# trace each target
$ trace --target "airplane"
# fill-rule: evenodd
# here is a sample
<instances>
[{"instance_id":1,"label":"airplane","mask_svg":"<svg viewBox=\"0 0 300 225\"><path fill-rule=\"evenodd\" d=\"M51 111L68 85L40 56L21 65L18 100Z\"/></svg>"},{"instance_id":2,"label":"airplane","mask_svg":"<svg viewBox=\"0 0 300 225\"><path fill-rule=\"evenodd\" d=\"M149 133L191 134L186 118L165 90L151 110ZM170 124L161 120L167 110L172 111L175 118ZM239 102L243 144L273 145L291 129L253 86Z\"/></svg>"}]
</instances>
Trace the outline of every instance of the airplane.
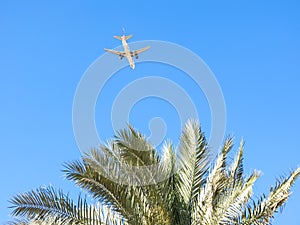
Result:
<instances>
[{"instance_id":1,"label":"airplane","mask_svg":"<svg viewBox=\"0 0 300 225\"><path fill-rule=\"evenodd\" d=\"M149 49L151 47L149 46L133 51L130 51L129 47L126 41L127 40L133 36L131 35L125 36L125 33L123 29L123 35L121 36L113 36L113 37L122 41L122 46L123 44L124 51L118 51L110 49L104 48L105 51L118 55L121 61L124 57L126 57L128 61L131 68L133 69L135 68L135 64L133 58L131 57L136 57L134 58L138 59L138 54L139 54Z\"/></svg>"}]
</instances>

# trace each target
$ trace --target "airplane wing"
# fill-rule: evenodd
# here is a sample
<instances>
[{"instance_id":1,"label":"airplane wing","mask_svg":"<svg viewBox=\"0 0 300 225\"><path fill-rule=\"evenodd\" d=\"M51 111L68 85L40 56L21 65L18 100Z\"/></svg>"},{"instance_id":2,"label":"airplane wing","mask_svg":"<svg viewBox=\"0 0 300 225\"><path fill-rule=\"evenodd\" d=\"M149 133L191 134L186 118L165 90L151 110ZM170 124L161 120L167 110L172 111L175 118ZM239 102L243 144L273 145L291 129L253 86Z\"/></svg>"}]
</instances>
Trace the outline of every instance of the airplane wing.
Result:
<instances>
[{"instance_id":1,"label":"airplane wing","mask_svg":"<svg viewBox=\"0 0 300 225\"><path fill-rule=\"evenodd\" d=\"M105 51L118 55L121 57L124 57L125 56L125 52L118 51L110 49L108 49L104 48Z\"/></svg>"},{"instance_id":2,"label":"airplane wing","mask_svg":"<svg viewBox=\"0 0 300 225\"><path fill-rule=\"evenodd\" d=\"M149 46L142 48L131 52L131 56L136 56L141 53L149 49L151 47Z\"/></svg>"}]
</instances>

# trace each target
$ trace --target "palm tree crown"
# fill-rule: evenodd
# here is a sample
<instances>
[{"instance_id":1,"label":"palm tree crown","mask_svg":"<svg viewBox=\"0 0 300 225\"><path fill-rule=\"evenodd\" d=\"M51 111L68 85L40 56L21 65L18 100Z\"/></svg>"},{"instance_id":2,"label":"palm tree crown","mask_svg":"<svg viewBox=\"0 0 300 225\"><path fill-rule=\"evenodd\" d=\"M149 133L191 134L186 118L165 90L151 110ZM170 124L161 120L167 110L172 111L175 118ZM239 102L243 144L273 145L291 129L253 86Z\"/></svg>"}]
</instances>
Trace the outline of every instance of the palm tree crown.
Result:
<instances>
[{"instance_id":1,"label":"palm tree crown","mask_svg":"<svg viewBox=\"0 0 300 225\"><path fill-rule=\"evenodd\" d=\"M270 190L269 195L263 195L257 200L251 199L253 183L260 177L260 172L255 171L248 176L244 176L243 163L243 142L239 145L239 149L233 160L228 157L233 145L233 138L227 138L221 151L213 161L210 156L208 145L198 123L194 121L188 121L182 132L179 147L175 149L170 141L164 144L161 151L157 151L142 134L131 127L117 133L113 141L101 146L97 149L92 149L82 156L81 160L64 164L64 171L67 179L72 181L90 195L92 199L79 196L76 202L60 190L56 191L51 187L41 188L14 196L11 201L12 213L17 219L13 224L73 224L144 225L156 224L163 225L171 224L180 225L229 225L234 224L253 225L265 225L270 224L274 214L287 200L290 194L290 188L300 174L300 168L293 171L286 178L279 181Z\"/></svg>"}]
</instances>

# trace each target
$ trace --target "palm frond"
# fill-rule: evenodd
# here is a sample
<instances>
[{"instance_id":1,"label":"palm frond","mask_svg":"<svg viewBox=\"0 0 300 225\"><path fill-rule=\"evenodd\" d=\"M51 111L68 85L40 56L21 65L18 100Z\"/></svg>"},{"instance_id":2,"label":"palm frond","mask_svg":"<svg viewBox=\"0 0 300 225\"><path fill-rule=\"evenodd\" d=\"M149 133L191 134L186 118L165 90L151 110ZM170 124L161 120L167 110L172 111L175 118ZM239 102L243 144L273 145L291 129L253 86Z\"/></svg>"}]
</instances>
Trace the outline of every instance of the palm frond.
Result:
<instances>
[{"instance_id":1,"label":"palm frond","mask_svg":"<svg viewBox=\"0 0 300 225\"><path fill-rule=\"evenodd\" d=\"M125 193L124 187L121 191L120 189L121 187L116 183L115 183L91 168L88 164L85 164L79 161L73 161L75 162L65 164L65 169L63 170L66 174L66 178L75 182L75 184L87 191L93 196L93 198L97 199L104 204L108 205L115 211L119 213L127 219L130 220L132 217L133 212L130 207L130 203L126 199L122 204L119 194Z\"/></svg>"},{"instance_id":2,"label":"palm frond","mask_svg":"<svg viewBox=\"0 0 300 225\"><path fill-rule=\"evenodd\" d=\"M270 189L270 192L268 196L262 195L258 201L253 203L247 207L242 216L241 220L241 224L246 225L256 224L259 225L265 225L269 224L275 213L278 209L284 205L290 195L290 190L295 181L300 175L300 166L296 170L291 172L289 176L281 181L278 181L276 185Z\"/></svg>"},{"instance_id":3,"label":"palm frond","mask_svg":"<svg viewBox=\"0 0 300 225\"><path fill-rule=\"evenodd\" d=\"M217 158L213 167L208 176L206 180L205 186L200 190L199 199L198 201L200 205L199 207L205 209L203 210L205 213L203 217L201 214L201 221L200 218L195 219L196 221L200 220L200 223L206 224L208 221L212 221L213 217L214 206L216 197L220 192L226 185L226 178L224 175L224 171L222 170L223 166L223 159L224 157L222 153L217 157Z\"/></svg>"},{"instance_id":4,"label":"palm frond","mask_svg":"<svg viewBox=\"0 0 300 225\"><path fill-rule=\"evenodd\" d=\"M243 175L244 171L243 164L243 150L244 142L242 141L241 140L238 153L234 159L233 163L230 165L229 170L229 179L230 179L233 186L235 185L235 183L243 180Z\"/></svg>"},{"instance_id":5,"label":"palm frond","mask_svg":"<svg viewBox=\"0 0 300 225\"><path fill-rule=\"evenodd\" d=\"M128 125L128 129L125 129L118 131L115 137L115 142L118 146L120 150L120 154L123 160L124 160L132 165L151 165L157 163L157 158L156 153L157 153L154 147L149 143L144 135L140 132L136 130L130 125Z\"/></svg>"},{"instance_id":6,"label":"palm frond","mask_svg":"<svg viewBox=\"0 0 300 225\"><path fill-rule=\"evenodd\" d=\"M245 207L246 207L249 200L252 195L252 188L255 182L258 178L261 172L255 171L245 182L240 180L236 182L233 188L228 189L226 188L222 196L218 202L218 207L215 209L214 216L216 218L217 224L234 224L242 214Z\"/></svg>"},{"instance_id":7,"label":"palm frond","mask_svg":"<svg viewBox=\"0 0 300 225\"><path fill-rule=\"evenodd\" d=\"M51 187L41 187L41 188L17 195L11 200L13 210L11 214L17 217L22 217L27 218L22 221L28 223L34 221L49 223L49 221L54 224L58 223L62 225L67 224L109 224L114 224L109 216L108 210L104 215L102 208L99 206L88 205L86 198L79 197L76 205L67 194L65 194L60 190L56 191Z\"/></svg>"},{"instance_id":8,"label":"palm frond","mask_svg":"<svg viewBox=\"0 0 300 225\"><path fill-rule=\"evenodd\" d=\"M190 206L194 200L195 202L198 195L201 187L205 182L205 176L208 170L209 159L208 154L207 144L204 136L200 129L199 123L191 120L189 120L183 130L181 137L178 156L180 165L179 177L178 190L182 197L186 205Z\"/></svg>"},{"instance_id":9,"label":"palm frond","mask_svg":"<svg viewBox=\"0 0 300 225\"><path fill-rule=\"evenodd\" d=\"M87 160L86 156L83 157L83 162L79 162L79 161L71 163L65 165L66 169L64 171L66 174L67 179L72 180L79 186L89 192L92 196L100 201L104 204L108 205L115 211L121 214L128 222L142 224L142 221L148 220L154 216L153 211L149 210L149 208L157 207L161 209L156 211L162 214L165 203L159 194L158 187L155 186L151 188L146 186L136 186L124 185L107 178L108 174L101 175L104 173L103 166L107 165L105 161L101 161L102 158L94 155L94 157ZM118 173L121 171L116 167L109 169L105 168L107 172L112 171ZM128 174L133 173L131 170ZM97 154L96 150L93 154ZM96 159L100 161L96 163ZM89 163L93 162L93 164Z\"/></svg>"}]
</instances>

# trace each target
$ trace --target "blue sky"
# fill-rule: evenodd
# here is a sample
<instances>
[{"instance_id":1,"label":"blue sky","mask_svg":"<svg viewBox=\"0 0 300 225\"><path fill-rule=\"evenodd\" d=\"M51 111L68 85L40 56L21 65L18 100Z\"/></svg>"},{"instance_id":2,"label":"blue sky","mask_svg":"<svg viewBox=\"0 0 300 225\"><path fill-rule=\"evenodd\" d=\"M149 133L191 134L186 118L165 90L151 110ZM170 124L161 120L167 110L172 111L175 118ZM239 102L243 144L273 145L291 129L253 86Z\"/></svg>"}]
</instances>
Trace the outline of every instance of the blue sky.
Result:
<instances>
[{"instance_id":1,"label":"blue sky","mask_svg":"<svg viewBox=\"0 0 300 225\"><path fill-rule=\"evenodd\" d=\"M113 48L121 43L111 36L121 34L122 27L126 27L126 32L134 35L131 41L148 40L160 40L173 42L188 48L201 57L214 73L222 89L226 104L227 114L226 134L235 135L237 145L242 137L245 141L245 172L255 169L263 170L263 175L256 184L255 196L267 191L280 175L286 174L300 163L299 139L300 115L299 89L300 77L300 32L299 1L190 1L169 3L161 1L118 1L108 2L68 0L64 1L0 1L0 72L1 76L0 89L0 99L1 103L0 122L1 175L2 179L0 202L0 223L9 219L8 200L15 194L48 184L73 192L77 192L72 183L64 180L61 170L64 162L79 158L80 154L74 138L72 124L72 105L76 88L85 71L94 60L104 53L103 48ZM109 123L110 116L109 112L115 94L125 85L141 76L154 75L164 76L181 84L195 102L201 115L199 119L206 134L210 132L210 113L204 96L189 79L184 78L173 68L152 64L140 63L134 72L127 68L118 72L109 82L99 97L96 107L96 116L98 132L103 138L112 137L112 129ZM149 135L148 122L149 118L157 116L165 117L165 121L171 128L166 135L177 142L180 125L171 125L177 114L170 105L157 99L147 99L138 104L132 111L132 123L139 129ZM300 181L293 187L293 193L282 214L276 215L274 224L298 225L300 193Z\"/></svg>"}]
</instances>

